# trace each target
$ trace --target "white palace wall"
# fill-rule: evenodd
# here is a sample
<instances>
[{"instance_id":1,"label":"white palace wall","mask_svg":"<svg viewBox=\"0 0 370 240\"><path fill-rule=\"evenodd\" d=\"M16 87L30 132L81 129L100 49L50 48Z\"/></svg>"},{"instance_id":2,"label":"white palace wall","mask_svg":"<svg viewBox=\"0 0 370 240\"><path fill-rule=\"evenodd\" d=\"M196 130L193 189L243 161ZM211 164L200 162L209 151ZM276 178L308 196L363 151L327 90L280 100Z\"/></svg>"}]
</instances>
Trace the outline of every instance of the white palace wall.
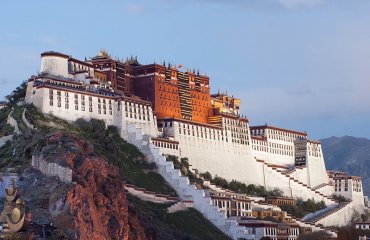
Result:
<instances>
[{"instance_id":1,"label":"white palace wall","mask_svg":"<svg viewBox=\"0 0 370 240\"><path fill-rule=\"evenodd\" d=\"M307 144L307 150L306 157L307 155L306 164L308 171L309 177L308 181L308 185L312 187L315 187L321 184L330 182L327 174L323 156L321 146L321 144L316 142L312 143L308 141Z\"/></svg>"},{"instance_id":2,"label":"white palace wall","mask_svg":"<svg viewBox=\"0 0 370 240\"><path fill-rule=\"evenodd\" d=\"M115 125L120 131L122 136L127 139L124 129L127 129L127 124L135 124L143 129L145 134L152 136L157 136L156 119L153 114L152 108L149 104L139 103L129 98L120 98L109 96L94 94L90 92L74 89L68 90L64 88L59 88L55 86L34 86L34 81L29 81L27 87L26 102L31 103L43 113L52 115L67 121L75 121L80 118L87 120L94 119L103 120L107 125Z\"/></svg>"},{"instance_id":3,"label":"white palace wall","mask_svg":"<svg viewBox=\"0 0 370 240\"><path fill-rule=\"evenodd\" d=\"M222 177L229 181L234 179L245 183L263 185L263 176L261 171L259 171L251 151L248 139L244 139L244 144L236 142L234 133L230 130L223 130L223 128L199 126L193 123L178 121L168 121L163 131L167 135L172 137L175 141L179 142L179 151L180 157L187 157L192 167L200 172L210 172L213 176L217 175Z\"/></svg>"},{"instance_id":4,"label":"white palace wall","mask_svg":"<svg viewBox=\"0 0 370 240\"><path fill-rule=\"evenodd\" d=\"M43 73L48 73L55 76L61 76L66 78L69 77L68 64L68 57L58 56L53 55L55 56L43 56L41 59L41 65L40 72Z\"/></svg>"},{"instance_id":5,"label":"white palace wall","mask_svg":"<svg viewBox=\"0 0 370 240\"><path fill-rule=\"evenodd\" d=\"M308 180L308 174L309 176L308 169L305 167L296 167L294 171L290 174L290 178L291 177L298 180L299 181L308 185L309 187Z\"/></svg>"}]
</instances>

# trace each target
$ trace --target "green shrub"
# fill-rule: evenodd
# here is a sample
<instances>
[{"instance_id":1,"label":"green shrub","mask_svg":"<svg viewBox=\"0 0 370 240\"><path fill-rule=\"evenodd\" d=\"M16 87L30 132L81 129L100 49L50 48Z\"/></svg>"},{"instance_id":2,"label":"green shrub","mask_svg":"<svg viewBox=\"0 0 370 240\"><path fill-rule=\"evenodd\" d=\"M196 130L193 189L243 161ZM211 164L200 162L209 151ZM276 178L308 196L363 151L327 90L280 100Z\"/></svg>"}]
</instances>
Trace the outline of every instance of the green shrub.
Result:
<instances>
[{"instance_id":1,"label":"green shrub","mask_svg":"<svg viewBox=\"0 0 370 240\"><path fill-rule=\"evenodd\" d=\"M303 217L309 213L312 213L325 208L327 207L323 201L317 202L316 203L313 199L309 199L305 201L299 200L297 200L296 205L281 205L280 208L284 211L285 211L289 214L298 218L302 218Z\"/></svg>"},{"instance_id":2,"label":"green shrub","mask_svg":"<svg viewBox=\"0 0 370 240\"><path fill-rule=\"evenodd\" d=\"M204 173L200 173L200 176L204 178L204 179L209 181L210 180L212 179L212 176L208 171Z\"/></svg>"}]
</instances>

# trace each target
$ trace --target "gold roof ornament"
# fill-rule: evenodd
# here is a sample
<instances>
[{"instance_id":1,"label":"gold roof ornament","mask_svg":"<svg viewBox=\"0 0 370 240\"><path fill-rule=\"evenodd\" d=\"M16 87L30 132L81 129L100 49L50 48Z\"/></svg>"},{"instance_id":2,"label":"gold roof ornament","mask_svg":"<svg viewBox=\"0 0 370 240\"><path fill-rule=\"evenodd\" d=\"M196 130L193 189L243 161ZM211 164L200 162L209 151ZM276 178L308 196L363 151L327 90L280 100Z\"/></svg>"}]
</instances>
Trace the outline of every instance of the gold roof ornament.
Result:
<instances>
[{"instance_id":1,"label":"gold roof ornament","mask_svg":"<svg viewBox=\"0 0 370 240\"><path fill-rule=\"evenodd\" d=\"M97 56L103 58L103 57L108 58L110 58L110 56L106 50L101 49L98 54Z\"/></svg>"}]
</instances>

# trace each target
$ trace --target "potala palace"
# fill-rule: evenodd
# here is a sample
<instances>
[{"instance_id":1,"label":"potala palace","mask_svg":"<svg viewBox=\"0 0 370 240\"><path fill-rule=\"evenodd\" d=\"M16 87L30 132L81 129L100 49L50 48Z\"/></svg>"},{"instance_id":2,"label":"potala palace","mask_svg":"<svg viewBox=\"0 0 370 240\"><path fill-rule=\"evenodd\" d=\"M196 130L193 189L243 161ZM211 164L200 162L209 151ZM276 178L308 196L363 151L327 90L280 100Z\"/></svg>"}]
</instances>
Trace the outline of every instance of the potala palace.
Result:
<instances>
[{"instance_id":1,"label":"potala palace","mask_svg":"<svg viewBox=\"0 0 370 240\"><path fill-rule=\"evenodd\" d=\"M349 225L354 211L362 213L366 207L364 200L361 178L356 176L350 176L343 172L327 171L320 142L309 139L307 133L268 125L250 126L247 118L241 116L239 109L241 100L223 93L210 94L209 78L193 70L180 71L182 67L164 63L141 65L135 57L124 60L114 59L102 50L97 56L82 61L58 52L45 52L41 54L41 72L28 80L26 102L31 103L43 113L52 115L68 121L74 121L80 118L105 120L106 125L116 125L124 139L138 147L146 156L148 160L156 163L158 171L177 192L184 204L190 205L199 211L216 226L233 239L259 239L264 236L268 236L272 239L297 239L301 231L326 231L335 238L337 232L329 227ZM264 186L268 191L279 187L285 196L268 199L263 199L235 193L210 184L208 189L199 189L166 159L166 155L171 155L188 158L194 173L208 172L222 177L229 181L236 180L244 183ZM307 215L300 220L288 215L278 207L280 201L292 205L296 199L321 201L325 202L327 208ZM269 215L280 219L279 223L256 219L256 212L265 216ZM332 196L344 196L349 201L338 203Z\"/></svg>"}]
</instances>

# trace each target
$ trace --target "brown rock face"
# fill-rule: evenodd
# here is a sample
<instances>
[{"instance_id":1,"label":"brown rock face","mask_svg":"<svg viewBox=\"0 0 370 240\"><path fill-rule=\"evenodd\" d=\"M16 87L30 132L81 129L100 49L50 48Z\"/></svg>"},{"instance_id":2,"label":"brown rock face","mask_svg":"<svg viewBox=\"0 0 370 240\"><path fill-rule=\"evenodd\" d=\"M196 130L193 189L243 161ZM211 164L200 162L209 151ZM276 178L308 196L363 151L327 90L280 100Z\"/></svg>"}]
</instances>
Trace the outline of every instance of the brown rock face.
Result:
<instances>
[{"instance_id":1,"label":"brown rock face","mask_svg":"<svg viewBox=\"0 0 370 240\"><path fill-rule=\"evenodd\" d=\"M99 156L94 155L94 151L92 147L73 136L65 136L58 132L48 140L49 144L57 144L62 145L59 140L64 139L68 146L72 146L77 147L79 151L74 151L74 153L58 151L58 162L69 166L73 172L73 180L76 184L72 185L67 192L65 202L69 209L69 213L73 219L74 236L69 236L75 239L101 240L105 239L146 240L147 238L138 218L137 215L130 216L128 204L119 172L118 168L109 164ZM63 221L59 221L55 218L54 225L63 229Z\"/></svg>"}]
</instances>

